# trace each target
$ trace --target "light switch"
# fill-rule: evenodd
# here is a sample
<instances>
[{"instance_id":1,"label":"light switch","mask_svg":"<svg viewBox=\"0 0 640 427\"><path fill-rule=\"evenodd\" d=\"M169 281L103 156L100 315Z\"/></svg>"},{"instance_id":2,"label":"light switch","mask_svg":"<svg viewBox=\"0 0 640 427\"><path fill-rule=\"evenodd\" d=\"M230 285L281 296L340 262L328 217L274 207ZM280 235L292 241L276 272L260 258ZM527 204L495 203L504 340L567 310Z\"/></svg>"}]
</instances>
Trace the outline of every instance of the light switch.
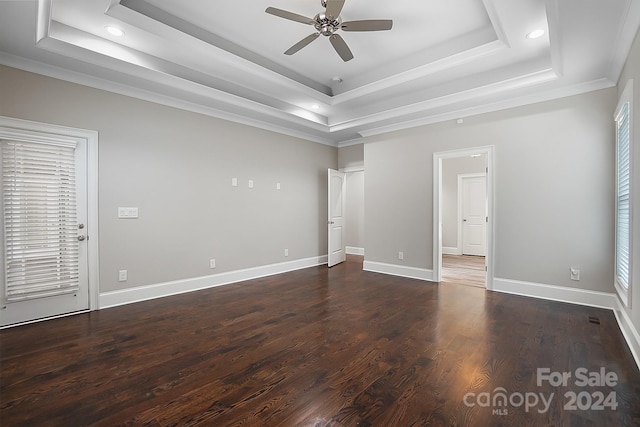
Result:
<instances>
[{"instance_id":1,"label":"light switch","mask_svg":"<svg viewBox=\"0 0 640 427\"><path fill-rule=\"evenodd\" d=\"M123 219L137 219L138 217L139 212L137 207L119 207L118 210L118 218Z\"/></svg>"},{"instance_id":2,"label":"light switch","mask_svg":"<svg viewBox=\"0 0 640 427\"><path fill-rule=\"evenodd\" d=\"M252 189L253 187L254 189L254 182L253 180L249 180L248 183L248 188Z\"/></svg>"},{"instance_id":3,"label":"light switch","mask_svg":"<svg viewBox=\"0 0 640 427\"><path fill-rule=\"evenodd\" d=\"M573 281L580 281L580 269L574 268L570 268L570 279Z\"/></svg>"},{"instance_id":4,"label":"light switch","mask_svg":"<svg viewBox=\"0 0 640 427\"><path fill-rule=\"evenodd\" d=\"M278 183L276 183L276 188L277 190L281 190L281 185L278 181Z\"/></svg>"},{"instance_id":5,"label":"light switch","mask_svg":"<svg viewBox=\"0 0 640 427\"><path fill-rule=\"evenodd\" d=\"M236 178L232 178L231 183L232 181L232 185L233 187L237 187L238 185L238 179Z\"/></svg>"}]
</instances>

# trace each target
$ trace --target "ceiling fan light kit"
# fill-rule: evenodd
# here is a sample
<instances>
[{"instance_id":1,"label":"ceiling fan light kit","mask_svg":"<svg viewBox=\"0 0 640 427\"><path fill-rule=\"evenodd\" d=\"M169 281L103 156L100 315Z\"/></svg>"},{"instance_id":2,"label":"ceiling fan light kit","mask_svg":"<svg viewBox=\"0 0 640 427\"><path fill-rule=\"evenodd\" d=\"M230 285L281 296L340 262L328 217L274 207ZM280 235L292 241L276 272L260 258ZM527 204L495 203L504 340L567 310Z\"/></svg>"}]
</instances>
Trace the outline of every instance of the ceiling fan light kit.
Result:
<instances>
[{"instance_id":1,"label":"ceiling fan light kit","mask_svg":"<svg viewBox=\"0 0 640 427\"><path fill-rule=\"evenodd\" d=\"M354 57L351 51L345 41L340 35L335 33L339 30L346 31L381 31L390 30L393 25L392 20L363 20L343 22L340 15L346 0L321 0L321 5L326 8L325 12L318 13L314 18L309 18L295 13L272 7L268 7L265 12L282 18L309 25L313 25L317 32L310 35L300 41L284 52L287 55L292 55L308 45L315 40L321 35L328 37L332 45L340 57L346 62L350 60Z\"/></svg>"}]
</instances>

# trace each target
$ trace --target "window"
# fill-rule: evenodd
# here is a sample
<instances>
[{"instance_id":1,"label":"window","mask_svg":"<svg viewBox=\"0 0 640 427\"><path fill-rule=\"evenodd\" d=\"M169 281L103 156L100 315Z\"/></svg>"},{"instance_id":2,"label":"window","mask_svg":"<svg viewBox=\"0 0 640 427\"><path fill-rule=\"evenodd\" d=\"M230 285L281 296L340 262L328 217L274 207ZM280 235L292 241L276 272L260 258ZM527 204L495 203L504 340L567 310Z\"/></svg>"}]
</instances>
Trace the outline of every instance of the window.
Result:
<instances>
[{"instance_id":1,"label":"window","mask_svg":"<svg viewBox=\"0 0 640 427\"><path fill-rule=\"evenodd\" d=\"M629 298L629 290L631 279L631 172L632 120L632 108L633 82L629 81L626 86L617 109L615 118L616 122L616 197L615 252L615 271L616 275L615 286L623 302L628 306Z\"/></svg>"}]
</instances>

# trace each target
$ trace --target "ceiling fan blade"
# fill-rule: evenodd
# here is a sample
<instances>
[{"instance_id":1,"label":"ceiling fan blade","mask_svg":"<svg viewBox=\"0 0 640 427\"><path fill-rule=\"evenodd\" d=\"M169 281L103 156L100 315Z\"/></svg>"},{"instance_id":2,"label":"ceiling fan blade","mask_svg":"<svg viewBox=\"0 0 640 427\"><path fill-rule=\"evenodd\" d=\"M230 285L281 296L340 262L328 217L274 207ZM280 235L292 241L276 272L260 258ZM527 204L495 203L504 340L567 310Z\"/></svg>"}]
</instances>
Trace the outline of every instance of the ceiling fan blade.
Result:
<instances>
[{"instance_id":1,"label":"ceiling fan blade","mask_svg":"<svg viewBox=\"0 0 640 427\"><path fill-rule=\"evenodd\" d=\"M343 8L345 1L346 0L327 0L326 10L326 14L328 17L335 18L333 19L338 18Z\"/></svg>"},{"instance_id":2,"label":"ceiling fan blade","mask_svg":"<svg viewBox=\"0 0 640 427\"><path fill-rule=\"evenodd\" d=\"M314 20L310 18L284 10L272 7L268 7L265 12L282 18L310 25L316 24Z\"/></svg>"},{"instance_id":3,"label":"ceiling fan blade","mask_svg":"<svg viewBox=\"0 0 640 427\"><path fill-rule=\"evenodd\" d=\"M297 43L287 50L287 51L283 53L287 55L292 55L308 45L309 44L318 38L319 34L320 33L315 33L308 36Z\"/></svg>"},{"instance_id":4,"label":"ceiling fan blade","mask_svg":"<svg viewBox=\"0 0 640 427\"><path fill-rule=\"evenodd\" d=\"M344 40L339 34L334 34L330 37L330 41L336 51L342 59L346 62L350 60L354 57L352 53Z\"/></svg>"},{"instance_id":5,"label":"ceiling fan blade","mask_svg":"<svg viewBox=\"0 0 640 427\"><path fill-rule=\"evenodd\" d=\"M341 28L344 31L376 31L391 30L393 25L393 20L359 20L357 21L350 21L342 23Z\"/></svg>"}]
</instances>

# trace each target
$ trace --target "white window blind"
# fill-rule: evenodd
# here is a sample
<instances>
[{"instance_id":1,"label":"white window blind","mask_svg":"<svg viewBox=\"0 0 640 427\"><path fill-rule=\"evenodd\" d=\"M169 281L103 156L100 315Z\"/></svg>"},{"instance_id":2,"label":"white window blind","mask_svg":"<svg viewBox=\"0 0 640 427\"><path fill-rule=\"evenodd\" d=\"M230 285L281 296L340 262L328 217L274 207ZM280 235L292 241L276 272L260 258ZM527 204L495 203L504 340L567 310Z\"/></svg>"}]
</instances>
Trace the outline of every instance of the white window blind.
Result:
<instances>
[{"instance_id":1,"label":"white window blind","mask_svg":"<svg viewBox=\"0 0 640 427\"><path fill-rule=\"evenodd\" d=\"M54 145L24 142L2 141L2 192L5 247L5 276L4 301L13 302L77 292L79 285L79 243L77 239L75 144L58 144Z\"/></svg>"},{"instance_id":2,"label":"white window blind","mask_svg":"<svg viewBox=\"0 0 640 427\"><path fill-rule=\"evenodd\" d=\"M630 282L630 187L631 180L630 171L630 107L628 102L623 104L616 119L617 125L617 147L616 212L616 276L618 284L627 290Z\"/></svg>"}]
</instances>

